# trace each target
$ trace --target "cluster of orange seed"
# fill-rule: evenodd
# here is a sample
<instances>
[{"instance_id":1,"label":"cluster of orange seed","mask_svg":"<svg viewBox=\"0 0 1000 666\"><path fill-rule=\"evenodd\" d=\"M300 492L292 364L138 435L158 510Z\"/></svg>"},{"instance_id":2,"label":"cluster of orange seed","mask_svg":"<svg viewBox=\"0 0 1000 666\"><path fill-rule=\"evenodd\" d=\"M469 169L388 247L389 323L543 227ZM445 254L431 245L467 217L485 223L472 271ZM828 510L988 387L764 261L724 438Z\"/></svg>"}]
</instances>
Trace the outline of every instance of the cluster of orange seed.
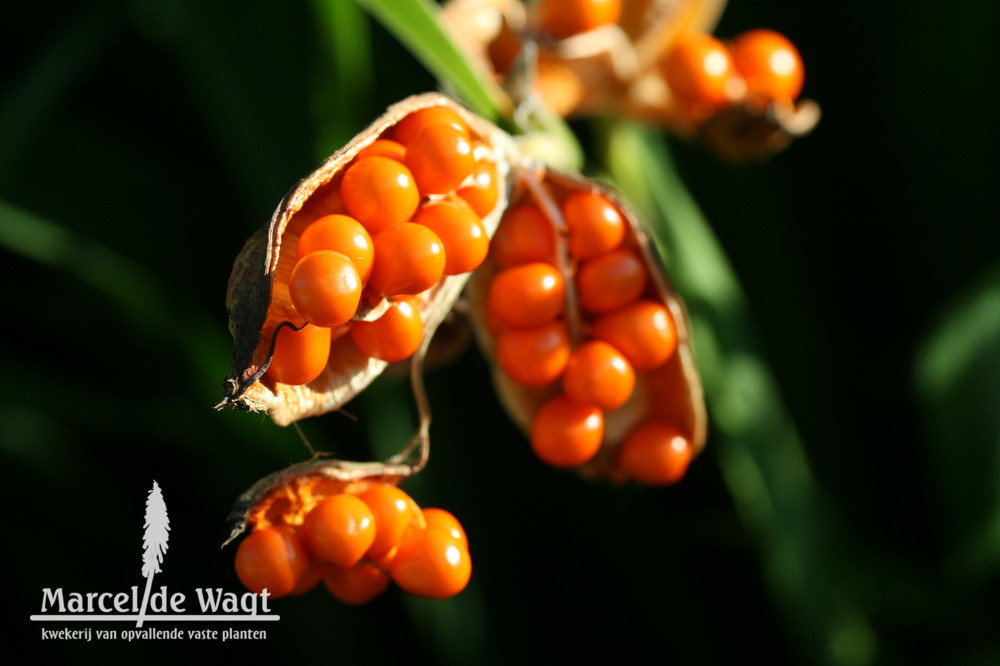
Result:
<instances>
[{"instance_id":1,"label":"cluster of orange seed","mask_svg":"<svg viewBox=\"0 0 1000 666\"><path fill-rule=\"evenodd\" d=\"M306 221L294 248L294 262L287 277L287 292L295 311L308 323L300 329L288 326L280 327L265 379L292 385L307 384L326 368L332 339L348 334L363 355L389 362L401 361L415 352L424 336L420 310L413 297L435 286L443 277L473 271L487 255L490 240L481 220L496 204L498 192L497 172L487 153L458 114L445 106L432 106L415 111L360 151L339 177L323 187L297 215L299 225ZM355 320L358 315L384 302L385 311L374 320Z\"/></svg>"},{"instance_id":2,"label":"cluster of orange seed","mask_svg":"<svg viewBox=\"0 0 1000 666\"><path fill-rule=\"evenodd\" d=\"M680 479L705 439L700 387L689 353L685 314L635 217L615 195L590 181L553 172L521 156L508 136L437 95L406 100L302 181L282 203L264 232L252 237L237 260L230 283L230 315L237 346L224 404L267 412L281 425L338 408L365 387L386 363L424 354L423 344L471 278L467 311L498 370L522 395L512 399L500 385L501 400L529 436L533 451L545 462L560 468L590 467L611 477L662 486ZM471 572L467 540L459 523L443 509L422 509L394 484L420 471L427 460L429 415L418 397L422 425L414 442L420 445L381 464L321 460L266 477L241 498L241 522L235 534L252 527L236 552L236 572L247 589L277 597L305 592L322 581L333 596L352 605L372 600L394 582L403 590L423 597L446 598L464 590ZM414 392L418 394L419 364L413 364Z\"/></svg>"},{"instance_id":3,"label":"cluster of orange seed","mask_svg":"<svg viewBox=\"0 0 1000 666\"><path fill-rule=\"evenodd\" d=\"M759 29L743 33L727 44L708 34L694 32L681 36L659 62L662 73L673 94L693 118L710 115L737 103L746 103L764 106L773 103L791 104L799 97L804 81L804 70L798 50L787 38L771 30Z\"/></svg>"},{"instance_id":4,"label":"cluster of orange seed","mask_svg":"<svg viewBox=\"0 0 1000 666\"><path fill-rule=\"evenodd\" d=\"M299 183L281 203L267 228L249 240L234 265L227 302L235 344L233 368L225 383L224 405L268 413L281 426L338 409L367 386L386 364L424 355L431 336L469 279L467 312L493 368L500 399L540 460L555 467L652 485L677 483L704 444L706 414L689 342L687 317L639 221L618 195L589 180L542 166L523 154L524 145L438 94L405 99ZM772 30L750 30L726 44L709 35L724 2L704 0L535 0L450 0L442 4L442 23L466 54L505 88L511 106L530 111L537 99L554 114L616 114L658 122L682 134L697 135L720 154L738 159L771 155L816 125L818 105L798 99L804 79L802 60L790 41ZM429 598L450 598L468 585L472 567L465 532L453 515L441 509L422 509L395 484L421 470L429 457L429 413L417 361L411 367L421 424L411 446L382 464L316 460L264 478L240 499L241 517L233 536L251 527L235 553L236 574L249 591L276 597L305 593L321 581L333 596L347 604L367 604L394 582L406 592Z\"/></svg>"},{"instance_id":5,"label":"cluster of orange seed","mask_svg":"<svg viewBox=\"0 0 1000 666\"><path fill-rule=\"evenodd\" d=\"M575 467L593 460L605 440L605 415L626 410L635 393L636 383L669 361L677 348L677 334L674 321L651 279L644 256L630 234L628 224L614 203L597 191L573 191L561 201L559 215L566 228L562 229L535 203L527 199L509 210L495 235L491 257L497 269L488 289L487 320L496 338L495 354L499 367L516 384L533 389L548 390L530 425L531 446L539 458L555 467ZM617 451L618 466L632 478L651 484L671 483L681 478L693 454L690 438L671 422L652 418L634 426ZM560 237L565 239L566 260L560 260Z\"/></svg>"},{"instance_id":6,"label":"cluster of orange seed","mask_svg":"<svg viewBox=\"0 0 1000 666\"><path fill-rule=\"evenodd\" d=\"M236 554L235 565L238 577L251 592L268 594L274 598L305 593L322 581L334 597L347 604L365 604L380 595L392 581L409 593L430 598L447 598L460 592L470 580L471 568L467 538L461 525L450 512L434 508L421 509L407 493L390 484L373 484L358 492L339 492L320 498L276 524L263 522L241 542Z\"/></svg>"}]
</instances>

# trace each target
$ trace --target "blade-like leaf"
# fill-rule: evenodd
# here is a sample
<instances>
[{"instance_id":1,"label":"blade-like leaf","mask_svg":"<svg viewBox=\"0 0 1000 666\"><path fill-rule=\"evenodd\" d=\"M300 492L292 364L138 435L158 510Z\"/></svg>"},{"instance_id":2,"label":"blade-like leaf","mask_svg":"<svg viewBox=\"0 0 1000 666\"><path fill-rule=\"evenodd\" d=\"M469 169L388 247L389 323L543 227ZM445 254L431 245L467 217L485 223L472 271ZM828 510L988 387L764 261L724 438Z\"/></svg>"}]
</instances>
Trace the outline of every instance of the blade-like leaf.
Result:
<instances>
[{"instance_id":1,"label":"blade-like leaf","mask_svg":"<svg viewBox=\"0 0 1000 666\"><path fill-rule=\"evenodd\" d=\"M0 97L0 177L8 176L25 150L37 137L55 111L105 52L121 25L121 13L109 3L95 3L79 13L77 18L56 31L8 84Z\"/></svg>"},{"instance_id":2,"label":"blade-like leaf","mask_svg":"<svg viewBox=\"0 0 1000 666\"><path fill-rule=\"evenodd\" d=\"M348 142L358 130L368 124L374 85L374 73L369 18L356 3L343 0L314 0L313 5L318 29L333 75L318 77L311 87L318 139L317 157L324 158ZM354 101L349 106L342 103L346 98Z\"/></svg>"},{"instance_id":3,"label":"blade-like leaf","mask_svg":"<svg viewBox=\"0 0 1000 666\"><path fill-rule=\"evenodd\" d=\"M144 267L99 244L79 236L67 228L0 201L0 246L49 267L67 271L86 284L96 288L123 306L122 311L138 322L164 321L164 295L161 287Z\"/></svg>"},{"instance_id":4,"label":"blade-like leaf","mask_svg":"<svg viewBox=\"0 0 1000 666\"><path fill-rule=\"evenodd\" d=\"M941 324L932 333L919 353L916 374L917 390L927 427L928 464L942 508L946 513L941 519L954 565L951 569L975 583L982 576L995 571L1000 561L1000 413L997 402L1000 391L1000 270L994 270L944 313Z\"/></svg>"},{"instance_id":5,"label":"blade-like leaf","mask_svg":"<svg viewBox=\"0 0 1000 666\"><path fill-rule=\"evenodd\" d=\"M490 120L496 120L499 116L496 100L502 99L503 95L496 86L482 79L470 64L465 56L443 30L436 16L436 6L427 0L356 0L390 31L416 56L439 81L450 86L459 97L476 113Z\"/></svg>"}]
</instances>

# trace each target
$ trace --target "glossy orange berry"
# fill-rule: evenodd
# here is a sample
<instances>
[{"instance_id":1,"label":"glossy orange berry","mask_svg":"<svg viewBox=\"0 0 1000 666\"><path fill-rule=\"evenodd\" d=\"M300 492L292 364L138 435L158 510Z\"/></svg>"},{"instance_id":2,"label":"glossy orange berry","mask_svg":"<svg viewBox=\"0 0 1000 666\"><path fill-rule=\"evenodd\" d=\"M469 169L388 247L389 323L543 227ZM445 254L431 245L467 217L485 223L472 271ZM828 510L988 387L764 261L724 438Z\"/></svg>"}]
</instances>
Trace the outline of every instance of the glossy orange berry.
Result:
<instances>
[{"instance_id":1,"label":"glossy orange berry","mask_svg":"<svg viewBox=\"0 0 1000 666\"><path fill-rule=\"evenodd\" d=\"M397 124L393 131L393 139L400 144L406 145L423 129L428 126L440 124L451 125L463 132L468 139L470 137L468 126L457 112L447 107L441 106L433 106L420 109L408 115Z\"/></svg>"},{"instance_id":2,"label":"glossy orange berry","mask_svg":"<svg viewBox=\"0 0 1000 666\"><path fill-rule=\"evenodd\" d=\"M350 336L360 351L367 356L388 362L397 362L410 357L420 346L423 335L423 326L419 308L413 298L402 298L392 302L384 314L375 321L355 321L350 328Z\"/></svg>"},{"instance_id":3,"label":"glossy orange berry","mask_svg":"<svg viewBox=\"0 0 1000 666\"><path fill-rule=\"evenodd\" d=\"M306 516L302 529L305 542L313 556L320 560L345 566L351 566L358 562L373 543L376 531L373 513L366 503L354 495L341 493L326 497L314 506Z\"/></svg>"},{"instance_id":4,"label":"glossy orange berry","mask_svg":"<svg viewBox=\"0 0 1000 666\"><path fill-rule=\"evenodd\" d=\"M326 367L330 352L331 338L331 329L307 324L302 329L296 330L288 326L279 327L272 357L265 374L270 380L290 385L299 385L308 383L320 375Z\"/></svg>"},{"instance_id":5,"label":"glossy orange berry","mask_svg":"<svg viewBox=\"0 0 1000 666\"><path fill-rule=\"evenodd\" d=\"M296 309L306 320L318 326L333 328L344 324L354 316L359 303L363 284L356 266L346 255L330 250L320 250L309 254L298 260L293 269L289 283L289 294Z\"/></svg>"},{"instance_id":6,"label":"glossy orange berry","mask_svg":"<svg viewBox=\"0 0 1000 666\"><path fill-rule=\"evenodd\" d=\"M421 129L406 145L405 164L412 174L421 195L443 194L453 191L465 180L475 167L475 159L471 142L466 133L452 125L446 124L435 124Z\"/></svg>"},{"instance_id":7,"label":"glossy orange berry","mask_svg":"<svg viewBox=\"0 0 1000 666\"><path fill-rule=\"evenodd\" d=\"M618 464L628 475L640 482L650 485L666 485L675 483L683 477L691 461L693 453L691 443L687 436L672 424L660 421L651 421L638 426L626 437L618 453Z\"/></svg>"},{"instance_id":8,"label":"glossy orange berry","mask_svg":"<svg viewBox=\"0 0 1000 666\"><path fill-rule=\"evenodd\" d=\"M504 323L513 327L523 328L537 326L552 321L563 311L565 299L565 286L563 278L559 271L550 264L542 262L533 262L512 267L499 272L494 278L488 291L488 308Z\"/></svg>"},{"instance_id":9,"label":"glossy orange berry","mask_svg":"<svg viewBox=\"0 0 1000 666\"><path fill-rule=\"evenodd\" d=\"M658 367L668 360L675 351L677 343L677 334L675 324L668 310L662 305L650 300L642 300L599 318L592 327L591 334L594 338L606 341L620 351L628 360L636 371L645 371Z\"/></svg>"},{"instance_id":10,"label":"glossy orange berry","mask_svg":"<svg viewBox=\"0 0 1000 666\"><path fill-rule=\"evenodd\" d=\"M455 275L471 271L480 265L486 257L489 249L489 239L481 220L467 205L444 201L429 204L420 209L412 220L429 228L440 238L445 250L444 275Z\"/></svg>"},{"instance_id":11,"label":"glossy orange berry","mask_svg":"<svg viewBox=\"0 0 1000 666\"><path fill-rule=\"evenodd\" d=\"M647 271L641 259L633 249L621 248L582 263L577 274L578 294L581 306L590 313L604 313L616 310L636 300L645 290L648 277Z\"/></svg>"},{"instance_id":12,"label":"glossy orange berry","mask_svg":"<svg viewBox=\"0 0 1000 666\"><path fill-rule=\"evenodd\" d=\"M429 528L422 530L411 530L401 544L391 566L391 578L406 592L428 598L441 599L453 596L465 588L471 576L471 560L468 552L457 539L448 532L437 528Z\"/></svg>"},{"instance_id":13,"label":"glossy orange berry","mask_svg":"<svg viewBox=\"0 0 1000 666\"><path fill-rule=\"evenodd\" d=\"M347 168L340 185L340 195L348 213L374 234L393 225L408 221L419 206L420 195L412 175L407 167L396 160L380 156L374 156L356 160Z\"/></svg>"},{"instance_id":14,"label":"glossy orange berry","mask_svg":"<svg viewBox=\"0 0 1000 666\"><path fill-rule=\"evenodd\" d=\"M570 195L562 204L562 210L569 233L568 243L571 255L579 260L585 260L616 249L622 242L625 232L625 220L616 207L603 195L590 191L579 191Z\"/></svg>"},{"instance_id":15,"label":"glossy orange berry","mask_svg":"<svg viewBox=\"0 0 1000 666\"><path fill-rule=\"evenodd\" d=\"M708 34L692 32L680 36L660 64L662 73L669 87L676 97L690 105L698 105L711 109L725 105L730 99L737 77L730 52L721 41Z\"/></svg>"},{"instance_id":16,"label":"glossy orange berry","mask_svg":"<svg viewBox=\"0 0 1000 666\"><path fill-rule=\"evenodd\" d=\"M554 321L537 327L505 330L498 335L496 351L497 361L501 369L517 383L528 387L539 387L548 385L560 377L570 357L570 343L565 324L560 321Z\"/></svg>"},{"instance_id":17,"label":"glossy orange berry","mask_svg":"<svg viewBox=\"0 0 1000 666\"><path fill-rule=\"evenodd\" d=\"M591 460L599 450L603 438L604 424L603 414L599 408L589 405L584 405L574 401L564 395L560 395L547 402L537 413L532 423L531 434L531 446L536 455L549 465L562 468L579 466Z\"/></svg>"},{"instance_id":18,"label":"glossy orange berry","mask_svg":"<svg viewBox=\"0 0 1000 666\"><path fill-rule=\"evenodd\" d=\"M457 190L456 194L469 204L473 211L480 217L484 217L493 210L497 203L499 195L499 189L497 181L497 174L495 165L485 161L479 161L471 173L471 182Z\"/></svg>"},{"instance_id":19,"label":"glossy orange berry","mask_svg":"<svg viewBox=\"0 0 1000 666\"><path fill-rule=\"evenodd\" d=\"M520 264L539 261L551 262L555 256L556 236L554 226L535 204L528 203L515 206L505 214L494 236L491 251L499 268L506 268Z\"/></svg>"},{"instance_id":20,"label":"glossy orange berry","mask_svg":"<svg viewBox=\"0 0 1000 666\"><path fill-rule=\"evenodd\" d=\"M621 13L621 0L540 0L537 6L539 24L546 33L555 39L562 39L594 29L601 26L616 23Z\"/></svg>"},{"instance_id":21,"label":"glossy orange berry","mask_svg":"<svg viewBox=\"0 0 1000 666\"><path fill-rule=\"evenodd\" d=\"M371 564L364 562L359 562L351 566L345 566L334 564L326 564L323 579L326 587L330 594L343 603L351 605L362 605L370 602L380 595L388 586L390 581L387 574Z\"/></svg>"},{"instance_id":22,"label":"glossy orange berry","mask_svg":"<svg viewBox=\"0 0 1000 666\"><path fill-rule=\"evenodd\" d=\"M444 246L436 234L425 226L408 222L390 227L378 233L374 238L375 260L369 282L370 286L386 297L392 297L418 294L436 284L443 276L446 259Z\"/></svg>"},{"instance_id":23,"label":"glossy orange berry","mask_svg":"<svg viewBox=\"0 0 1000 666\"><path fill-rule=\"evenodd\" d=\"M468 540L464 529L455 516L446 510L438 508L426 508L422 511L428 530L433 528L443 530L452 536L460 545L463 549L468 550Z\"/></svg>"},{"instance_id":24,"label":"glossy orange berry","mask_svg":"<svg viewBox=\"0 0 1000 666\"><path fill-rule=\"evenodd\" d=\"M577 402L598 407L603 410L613 410L623 405L631 395L635 384L635 374L631 365L621 353L608 343L596 339L582 344L572 351L563 374L562 385L567 396Z\"/></svg>"},{"instance_id":25,"label":"glossy orange berry","mask_svg":"<svg viewBox=\"0 0 1000 666\"><path fill-rule=\"evenodd\" d=\"M785 102L792 102L800 95L804 79L804 67L798 51L786 37L772 30L760 29L746 32L735 38L732 43L733 61L736 69L746 82L748 95L753 96L757 95L773 100Z\"/></svg>"},{"instance_id":26,"label":"glossy orange berry","mask_svg":"<svg viewBox=\"0 0 1000 666\"><path fill-rule=\"evenodd\" d=\"M310 558L309 565L305 573L299 581L296 586L289 594L289 596L296 596L308 593L315 588L323 577L324 570L327 565Z\"/></svg>"},{"instance_id":27,"label":"glossy orange berry","mask_svg":"<svg viewBox=\"0 0 1000 666\"><path fill-rule=\"evenodd\" d=\"M367 489L357 496L371 509L375 523L375 537L364 558L371 561L379 560L389 554L399 543L408 527L412 526L423 527L424 521L421 510L409 495L397 487L385 484L376 484Z\"/></svg>"},{"instance_id":28,"label":"glossy orange berry","mask_svg":"<svg viewBox=\"0 0 1000 666\"><path fill-rule=\"evenodd\" d=\"M373 243L368 231L357 221L345 215L335 214L320 217L308 225L303 231L296 247L296 259L300 259L306 255L319 250L332 250L345 255L354 263L363 283L369 278L373 259Z\"/></svg>"},{"instance_id":29,"label":"glossy orange berry","mask_svg":"<svg viewBox=\"0 0 1000 666\"><path fill-rule=\"evenodd\" d=\"M387 139L377 139L360 151L355 159L358 160L368 157L377 156L385 157L400 162L404 161L406 149L403 144L393 140Z\"/></svg>"},{"instance_id":30,"label":"glossy orange berry","mask_svg":"<svg viewBox=\"0 0 1000 666\"><path fill-rule=\"evenodd\" d=\"M238 578L247 589L259 595L265 588L273 598L277 598L291 593L309 568L310 560L301 540L292 528L287 526L272 526L251 532L240 544L235 557L235 567Z\"/></svg>"}]
</instances>

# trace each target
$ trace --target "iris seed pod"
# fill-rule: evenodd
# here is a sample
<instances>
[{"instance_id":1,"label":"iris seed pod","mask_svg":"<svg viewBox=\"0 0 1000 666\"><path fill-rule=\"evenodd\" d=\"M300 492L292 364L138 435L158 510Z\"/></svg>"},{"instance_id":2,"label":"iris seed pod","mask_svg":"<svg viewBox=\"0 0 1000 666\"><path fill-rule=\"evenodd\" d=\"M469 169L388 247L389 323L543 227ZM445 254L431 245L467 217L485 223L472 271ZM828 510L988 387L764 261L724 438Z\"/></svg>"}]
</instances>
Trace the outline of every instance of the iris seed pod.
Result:
<instances>
[{"instance_id":1,"label":"iris seed pod","mask_svg":"<svg viewBox=\"0 0 1000 666\"><path fill-rule=\"evenodd\" d=\"M582 261L572 255L561 204L573 193L594 192L610 201L625 220L625 233L619 247L639 257L648 274L646 284L632 302L654 302L667 308L676 332L676 348L666 361L652 367L636 370L634 389L625 405L605 411L603 440L597 455L579 469L582 473L622 481L628 478L616 461L616 454L622 442L635 427L650 420L661 421L677 427L690 443L692 458L701 451L705 443L707 419L702 390L691 347L688 318L683 303L671 286L665 270L646 230L634 213L615 192L593 181L577 176L551 171L537 165L523 165L518 174L519 187L512 197L512 206L527 202L536 205L553 226L558 240L551 263L563 272L566 289L565 307L559 316L566 324L571 347L575 349L592 338L595 323L600 316L582 309L576 284ZM489 304L491 286L501 270L494 253L490 257L475 273L469 286L471 316L478 343L493 367L493 380L501 402L513 420L525 434L530 436L533 420L543 405L564 391L559 378L540 386L525 385L514 380L497 362L497 340L502 328L494 319ZM497 235L505 232L503 219Z\"/></svg>"},{"instance_id":2,"label":"iris seed pod","mask_svg":"<svg viewBox=\"0 0 1000 666\"><path fill-rule=\"evenodd\" d=\"M512 141L504 132L440 94L426 94L409 98L389 108L386 113L294 186L280 202L269 223L249 239L235 261L228 285L227 300L230 332L235 340L231 371L224 381L224 396L217 408L229 407L266 414L278 425L286 425L306 417L320 415L338 409L355 396L386 368L387 362L361 354L344 327L333 330L329 360L319 376L303 385L286 385L264 377L273 355L276 337L281 327L302 328L307 321L295 308L289 295L289 280L295 261L295 250L300 234L310 222L326 214L344 212L338 188L345 172L361 151L380 138L387 138L399 123L417 111L431 107L443 107L457 113L469 128L476 157L495 166L498 194L495 206L480 218L487 235L491 236L507 203L514 152ZM450 310L468 278L468 274L445 276L431 288L416 295L426 337L431 335ZM374 320L386 310L389 301L366 290L354 319ZM423 197L423 201L445 198L436 194Z\"/></svg>"}]
</instances>

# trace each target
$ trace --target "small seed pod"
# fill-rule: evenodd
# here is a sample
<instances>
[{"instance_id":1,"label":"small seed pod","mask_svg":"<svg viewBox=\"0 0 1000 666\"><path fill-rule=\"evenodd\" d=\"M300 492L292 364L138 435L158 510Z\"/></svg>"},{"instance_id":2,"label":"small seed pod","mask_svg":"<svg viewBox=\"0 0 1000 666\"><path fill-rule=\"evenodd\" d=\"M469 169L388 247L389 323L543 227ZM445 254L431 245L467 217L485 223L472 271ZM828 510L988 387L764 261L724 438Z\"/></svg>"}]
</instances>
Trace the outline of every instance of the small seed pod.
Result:
<instances>
[{"instance_id":1,"label":"small seed pod","mask_svg":"<svg viewBox=\"0 0 1000 666\"><path fill-rule=\"evenodd\" d=\"M640 221L614 192L590 180L526 165L519 170L519 186L507 215L499 224L488 260L475 272L469 287L470 308L477 339L494 368L493 379L503 406L529 439L536 454L546 463L620 481L630 479L656 485L678 481L692 458L704 447L707 415L690 345L687 315Z\"/></svg>"},{"instance_id":2,"label":"small seed pod","mask_svg":"<svg viewBox=\"0 0 1000 666\"><path fill-rule=\"evenodd\" d=\"M476 257L495 228L507 201L514 150L509 136L442 95L426 94L401 101L292 188L280 203L268 224L249 239L234 263L227 294L230 329L235 341L232 368L224 383L224 397L218 408L228 405L248 411L265 411L279 426L338 409L367 386L392 361L399 360L401 346L433 334L463 288ZM390 360L363 353L351 330L356 321L376 322L389 313L394 322L365 331L366 337L400 334L406 341L376 340L365 349L393 349ZM444 239L416 217L426 207L443 203L462 210L439 227L448 231ZM449 250L464 260L446 274L445 254ZM409 319L395 316L394 304L405 299Z\"/></svg>"},{"instance_id":3,"label":"small seed pod","mask_svg":"<svg viewBox=\"0 0 1000 666\"><path fill-rule=\"evenodd\" d=\"M229 519L235 524L227 544L249 528L250 532L240 543L235 556L236 574L250 591L277 597L305 593L322 579L329 593L341 601L353 605L366 603L378 596L393 582L406 592L430 598L449 598L464 589L472 572L466 533L454 516L440 509L428 509L426 514L409 495L397 487L398 483L420 469L407 463L359 463L331 460L318 460L294 466L263 478L239 498Z\"/></svg>"}]
</instances>

